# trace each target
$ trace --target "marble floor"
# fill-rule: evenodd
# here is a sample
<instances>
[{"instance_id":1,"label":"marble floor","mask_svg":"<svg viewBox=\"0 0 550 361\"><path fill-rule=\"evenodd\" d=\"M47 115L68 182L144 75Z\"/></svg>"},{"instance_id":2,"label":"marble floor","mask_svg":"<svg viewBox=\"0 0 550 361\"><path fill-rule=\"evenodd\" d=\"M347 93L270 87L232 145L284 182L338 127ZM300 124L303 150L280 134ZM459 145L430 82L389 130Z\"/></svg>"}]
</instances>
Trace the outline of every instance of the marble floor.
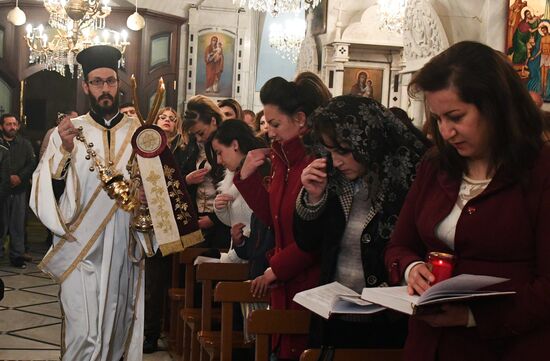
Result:
<instances>
[{"instance_id":1,"label":"marble floor","mask_svg":"<svg viewBox=\"0 0 550 361\"><path fill-rule=\"evenodd\" d=\"M60 350L61 314L57 299L58 285L39 270L36 266L47 250L47 246L44 242L46 233L42 226L37 221L30 219L28 229L30 252L34 259L32 263L27 263L27 269L20 269L11 267L7 255L0 259L0 278L4 281L6 289L4 299L0 301L0 361L16 360L21 361L32 361L60 360ZM161 340L160 345L161 351L143 357L143 361L168 361L173 360L166 350L165 343Z\"/></svg>"}]
</instances>

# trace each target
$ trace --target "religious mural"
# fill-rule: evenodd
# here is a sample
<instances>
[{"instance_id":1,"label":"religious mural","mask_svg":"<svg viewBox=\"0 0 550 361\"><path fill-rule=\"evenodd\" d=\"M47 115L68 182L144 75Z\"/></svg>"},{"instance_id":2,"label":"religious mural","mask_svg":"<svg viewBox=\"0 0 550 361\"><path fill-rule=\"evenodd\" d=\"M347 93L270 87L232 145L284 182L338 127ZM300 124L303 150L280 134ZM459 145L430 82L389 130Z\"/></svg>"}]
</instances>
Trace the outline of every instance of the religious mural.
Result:
<instances>
[{"instance_id":1,"label":"religious mural","mask_svg":"<svg viewBox=\"0 0 550 361\"><path fill-rule=\"evenodd\" d=\"M384 69L351 67L346 67L344 71L343 94L348 94L374 98L381 103L382 97L383 73Z\"/></svg>"},{"instance_id":2,"label":"religious mural","mask_svg":"<svg viewBox=\"0 0 550 361\"><path fill-rule=\"evenodd\" d=\"M228 34L221 32L208 32L198 36L198 43L196 83L196 94L201 94L212 97L232 97L235 41L233 37Z\"/></svg>"},{"instance_id":3,"label":"religious mural","mask_svg":"<svg viewBox=\"0 0 550 361\"><path fill-rule=\"evenodd\" d=\"M506 44L506 52L514 67L526 85L529 91L533 91L539 93L546 102L550 102L550 85L548 79L548 71L550 67L550 0L510 0L508 16Z\"/></svg>"}]
</instances>

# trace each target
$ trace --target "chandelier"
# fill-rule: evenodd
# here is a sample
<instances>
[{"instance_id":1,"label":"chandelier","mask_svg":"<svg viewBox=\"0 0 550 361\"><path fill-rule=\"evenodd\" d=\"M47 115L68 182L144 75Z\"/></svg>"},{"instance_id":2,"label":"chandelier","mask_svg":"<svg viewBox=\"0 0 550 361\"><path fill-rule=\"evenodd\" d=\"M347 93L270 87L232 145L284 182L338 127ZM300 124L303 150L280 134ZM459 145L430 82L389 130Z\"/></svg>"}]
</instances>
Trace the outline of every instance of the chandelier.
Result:
<instances>
[{"instance_id":1,"label":"chandelier","mask_svg":"<svg viewBox=\"0 0 550 361\"><path fill-rule=\"evenodd\" d=\"M289 60L294 63L296 63L300 50L303 39L304 40L306 28L306 23L304 19L297 18L293 18L286 21L284 24L280 23L272 23L269 30L269 45L282 57Z\"/></svg>"},{"instance_id":2,"label":"chandelier","mask_svg":"<svg viewBox=\"0 0 550 361\"><path fill-rule=\"evenodd\" d=\"M403 29L405 10L408 0L378 0L378 4L380 21L381 27L393 32L401 34Z\"/></svg>"},{"instance_id":3,"label":"chandelier","mask_svg":"<svg viewBox=\"0 0 550 361\"><path fill-rule=\"evenodd\" d=\"M270 13L274 16L277 16L279 14L293 12L297 12L301 10L306 10L315 8L323 0L233 0L234 4L238 3L240 7L244 7L246 5L249 9L262 12L266 12Z\"/></svg>"},{"instance_id":4,"label":"chandelier","mask_svg":"<svg viewBox=\"0 0 550 361\"><path fill-rule=\"evenodd\" d=\"M93 45L108 45L118 48L123 54L129 43L127 39L128 35L126 31L118 32L105 28L105 18L112 12L108 4L110 0L44 0L44 5L49 14L48 29L41 24L35 27L31 24L27 24L25 39L30 50L29 63L45 63L46 69L56 71L64 76L67 65L73 77L76 55L82 50ZM77 77L81 74L80 66L78 66Z\"/></svg>"}]
</instances>

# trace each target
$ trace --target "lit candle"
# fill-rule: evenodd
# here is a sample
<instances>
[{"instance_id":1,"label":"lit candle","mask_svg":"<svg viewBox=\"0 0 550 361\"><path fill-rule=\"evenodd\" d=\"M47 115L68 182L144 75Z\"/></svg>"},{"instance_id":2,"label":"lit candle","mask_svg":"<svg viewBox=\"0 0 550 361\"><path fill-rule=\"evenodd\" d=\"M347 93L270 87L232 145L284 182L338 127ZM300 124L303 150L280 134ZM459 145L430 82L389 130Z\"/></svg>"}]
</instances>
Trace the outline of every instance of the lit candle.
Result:
<instances>
[{"instance_id":1,"label":"lit candle","mask_svg":"<svg viewBox=\"0 0 550 361\"><path fill-rule=\"evenodd\" d=\"M107 30L103 30L102 33L102 35L104 43L107 43L109 39L109 32Z\"/></svg>"},{"instance_id":2,"label":"lit candle","mask_svg":"<svg viewBox=\"0 0 550 361\"><path fill-rule=\"evenodd\" d=\"M428 266L435 278L435 280L432 285L452 277L453 270L454 264L454 256L450 254L438 252L430 252L428 255Z\"/></svg>"},{"instance_id":3,"label":"lit candle","mask_svg":"<svg viewBox=\"0 0 550 361\"><path fill-rule=\"evenodd\" d=\"M145 125L146 121L143 117L140 111L137 90L137 82L135 77L133 73L131 76L131 83L133 95L132 97L134 106L136 110L136 114L142 125Z\"/></svg>"}]
</instances>

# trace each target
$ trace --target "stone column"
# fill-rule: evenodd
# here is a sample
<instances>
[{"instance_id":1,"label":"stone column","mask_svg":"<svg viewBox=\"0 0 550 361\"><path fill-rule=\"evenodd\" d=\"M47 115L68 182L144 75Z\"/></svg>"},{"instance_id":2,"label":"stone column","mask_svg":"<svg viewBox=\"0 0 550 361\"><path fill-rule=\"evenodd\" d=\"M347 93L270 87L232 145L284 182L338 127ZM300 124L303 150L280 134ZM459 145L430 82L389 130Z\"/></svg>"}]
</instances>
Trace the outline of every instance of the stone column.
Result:
<instances>
[{"instance_id":1,"label":"stone column","mask_svg":"<svg viewBox=\"0 0 550 361\"><path fill-rule=\"evenodd\" d=\"M333 50L332 62L335 66L334 80L333 91L333 96L342 95L343 90L344 72L344 64L349 61L349 43L337 42L332 42Z\"/></svg>"}]
</instances>

